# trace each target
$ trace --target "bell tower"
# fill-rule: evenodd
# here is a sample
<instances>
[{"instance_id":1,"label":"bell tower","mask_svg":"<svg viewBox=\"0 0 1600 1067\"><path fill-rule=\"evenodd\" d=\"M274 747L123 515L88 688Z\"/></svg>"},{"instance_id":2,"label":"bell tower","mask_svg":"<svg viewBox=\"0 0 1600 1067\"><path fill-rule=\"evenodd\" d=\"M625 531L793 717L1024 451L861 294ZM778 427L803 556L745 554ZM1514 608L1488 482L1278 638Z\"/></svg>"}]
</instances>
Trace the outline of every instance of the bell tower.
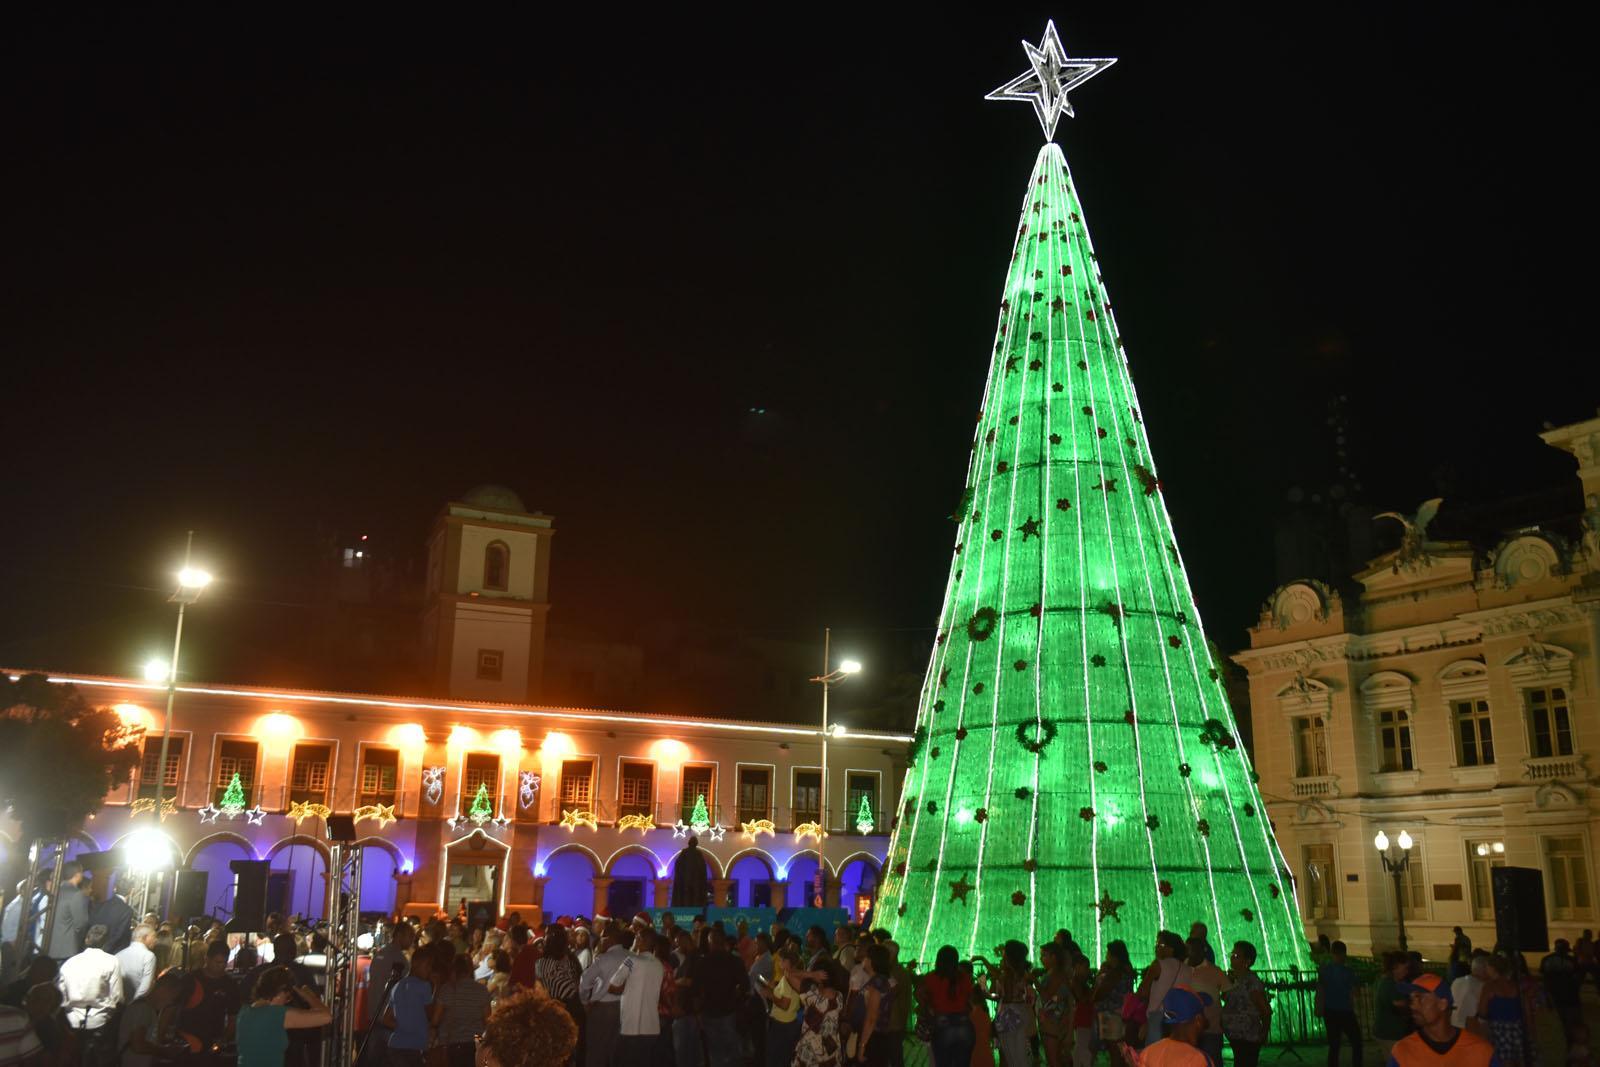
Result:
<instances>
[{"instance_id":1,"label":"bell tower","mask_svg":"<svg viewBox=\"0 0 1600 1067\"><path fill-rule=\"evenodd\" d=\"M423 645L428 674L436 692L453 699L521 703L536 700L542 684L547 618L550 547L554 532L552 517L527 510L518 494L504 487L484 484L447 504L434 522L428 541Z\"/></svg>"}]
</instances>

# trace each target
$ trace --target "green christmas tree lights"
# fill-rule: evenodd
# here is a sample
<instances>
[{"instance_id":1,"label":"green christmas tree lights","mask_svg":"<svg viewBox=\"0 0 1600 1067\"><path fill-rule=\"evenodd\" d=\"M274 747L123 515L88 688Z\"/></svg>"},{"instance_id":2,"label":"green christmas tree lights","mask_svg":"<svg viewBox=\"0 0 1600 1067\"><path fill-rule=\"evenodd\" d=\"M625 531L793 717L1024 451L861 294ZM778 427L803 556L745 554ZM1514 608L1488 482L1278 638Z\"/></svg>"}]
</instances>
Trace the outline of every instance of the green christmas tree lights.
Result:
<instances>
[{"instance_id":1,"label":"green christmas tree lights","mask_svg":"<svg viewBox=\"0 0 1600 1067\"><path fill-rule=\"evenodd\" d=\"M1287 867L1274 839L1184 572L1112 311L1063 153L1051 142L1040 151L1025 200L1000 310L993 355L957 521L958 531L935 645L920 699L917 733L878 908L909 959L931 961L942 944L985 954L1013 936L1034 947L1066 927L1098 962L1112 938L1146 952L1158 930L1205 922L1215 947L1243 938L1257 945L1265 969L1310 964Z\"/></svg>"},{"instance_id":2,"label":"green christmas tree lights","mask_svg":"<svg viewBox=\"0 0 1600 1067\"><path fill-rule=\"evenodd\" d=\"M874 828L875 817L867 795L863 794L856 815L856 829L862 834L870 834Z\"/></svg>"},{"instance_id":3,"label":"green christmas tree lights","mask_svg":"<svg viewBox=\"0 0 1600 1067\"><path fill-rule=\"evenodd\" d=\"M707 802L704 794L697 794L696 799L687 825L697 833L704 832L710 825L710 819Z\"/></svg>"},{"instance_id":4,"label":"green christmas tree lights","mask_svg":"<svg viewBox=\"0 0 1600 1067\"><path fill-rule=\"evenodd\" d=\"M494 812L488 789L486 784L481 782L468 811L468 818L478 825L482 825L493 817Z\"/></svg>"},{"instance_id":5,"label":"green christmas tree lights","mask_svg":"<svg viewBox=\"0 0 1600 1067\"><path fill-rule=\"evenodd\" d=\"M222 796L217 808L219 812L233 818L244 812L247 806L247 800L240 776L236 771L232 777Z\"/></svg>"}]
</instances>

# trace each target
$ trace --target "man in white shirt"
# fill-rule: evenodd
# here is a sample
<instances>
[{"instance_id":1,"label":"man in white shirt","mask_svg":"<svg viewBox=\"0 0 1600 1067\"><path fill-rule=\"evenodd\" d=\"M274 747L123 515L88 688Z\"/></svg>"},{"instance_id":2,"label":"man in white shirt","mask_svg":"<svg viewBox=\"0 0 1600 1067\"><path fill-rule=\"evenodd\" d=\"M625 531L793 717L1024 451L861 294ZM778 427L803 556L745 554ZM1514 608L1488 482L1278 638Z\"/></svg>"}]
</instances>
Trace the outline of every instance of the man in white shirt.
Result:
<instances>
[{"instance_id":1,"label":"man in white shirt","mask_svg":"<svg viewBox=\"0 0 1600 1067\"><path fill-rule=\"evenodd\" d=\"M1474 952L1471 958L1471 968L1469 973L1458 978L1451 985L1453 1008L1451 1014L1451 1023L1458 1029L1468 1029L1468 1022L1476 1017L1482 988L1486 979L1488 955L1481 952Z\"/></svg>"},{"instance_id":2,"label":"man in white shirt","mask_svg":"<svg viewBox=\"0 0 1600 1067\"><path fill-rule=\"evenodd\" d=\"M614 1051L613 1067L649 1067L660 1030L658 1003L665 970L654 954L656 935L650 928L636 932L633 949L609 980L608 992L620 995L620 1039Z\"/></svg>"},{"instance_id":3,"label":"man in white shirt","mask_svg":"<svg viewBox=\"0 0 1600 1067\"><path fill-rule=\"evenodd\" d=\"M61 963L57 981L69 1025L77 1032L81 1050L80 1062L87 1067L100 1067L111 1064L115 1058L117 1030L107 1024L123 999L123 985L117 958L101 949L108 935L104 926L94 925L85 932L85 949Z\"/></svg>"},{"instance_id":4,"label":"man in white shirt","mask_svg":"<svg viewBox=\"0 0 1600 1067\"><path fill-rule=\"evenodd\" d=\"M155 928L147 924L142 924L133 929L131 943L115 955L122 977L124 1002L129 1003L147 993L153 984L156 968L156 958L153 950L156 939Z\"/></svg>"},{"instance_id":5,"label":"man in white shirt","mask_svg":"<svg viewBox=\"0 0 1600 1067\"><path fill-rule=\"evenodd\" d=\"M33 947L36 951L42 940L43 925L49 903L50 875L46 873L36 882L32 902L29 908ZM18 883L17 890L6 905L0 921L0 938L7 942L16 942L18 935L26 880Z\"/></svg>"},{"instance_id":6,"label":"man in white shirt","mask_svg":"<svg viewBox=\"0 0 1600 1067\"><path fill-rule=\"evenodd\" d=\"M602 951L582 974L579 983L579 999L587 1006L585 1055L587 1067L609 1067L619 1033L620 994L611 991L610 983L629 955L629 948L633 940L633 930L614 922L607 924L601 943Z\"/></svg>"}]
</instances>

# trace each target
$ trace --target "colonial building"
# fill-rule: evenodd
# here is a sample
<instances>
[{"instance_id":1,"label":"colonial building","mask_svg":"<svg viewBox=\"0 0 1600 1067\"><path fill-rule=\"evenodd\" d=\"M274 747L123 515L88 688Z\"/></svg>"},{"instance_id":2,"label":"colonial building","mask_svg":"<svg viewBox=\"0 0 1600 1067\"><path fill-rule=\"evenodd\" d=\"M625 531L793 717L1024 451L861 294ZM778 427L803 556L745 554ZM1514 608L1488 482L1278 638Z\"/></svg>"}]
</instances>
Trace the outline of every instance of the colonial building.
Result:
<instances>
[{"instance_id":1,"label":"colonial building","mask_svg":"<svg viewBox=\"0 0 1600 1067\"><path fill-rule=\"evenodd\" d=\"M545 706L534 701L543 671L553 521L501 486L480 486L442 509L429 538L421 628L423 657L435 696L393 696L235 685L179 685L164 768L160 756L167 688L126 678L51 674L144 731L142 764L70 846L67 854L119 848L138 829L156 827L157 796L167 801L158 829L178 865L207 873L206 913L226 916L231 909L232 860L269 860L269 907L319 918L325 910L326 817L353 812L366 846L362 910L454 911L462 901L482 901L526 916L630 912L667 903L677 855L690 834L698 834L716 903L737 906L866 906L877 884L910 736L838 728L825 739L817 726L767 720L759 706L726 718ZM371 562L359 544L344 549L342 569L356 577ZM17 844L12 826L0 826L0 843ZM151 852L147 833L136 852Z\"/></svg>"},{"instance_id":2,"label":"colonial building","mask_svg":"<svg viewBox=\"0 0 1600 1067\"><path fill-rule=\"evenodd\" d=\"M1431 501L1402 523L1403 544L1353 576L1357 590L1350 597L1318 579L1293 580L1274 591L1237 662L1248 670L1256 765L1309 932L1344 939L1355 952L1395 946L1397 898L1411 947L1443 954L1458 924L1479 944L1494 942L1490 870L1503 864L1541 870L1552 936L1573 936L1600 923L1596 860L1600 827L1600 613L1600 418L1543 433L1544 441L1577 457L1586 507L1581 526L1564 533L1540 526L1511 530L1493 547L1431 540L1426 529L1440 502ZM1397 888L1373 842L1380 830L1396 841L1403 830L1414 843Z\"/></svg>"},{"instance_id":3,"label":"colonial building","mask_svg":"<svg viewBox=\"0 0 1600 1067\"><path fill-rule=\"evenodd\" d=\"M909 737L877 733L838 732L827 741L828 835L822 836L822 741L818 728L748 719L732 720L233 686L185 685L178 688L164 780L168 814L158 825L179 865L207 872L206 914L229 915L232 859L269 860L269 908L318 918L325 912L326 814L354 812L365 846L363 910L431 912L478 900L524 914L629 914L641 907L666 905L679 849L697 831L716 903L740 906L866 905L877 883ZM154 827L165 688L129 679L61 675L52 680L78 686L93 703L114 706L127 722L145 729L142 764L71 845L67 855L118 848L139 828Z\"/></svg>"}]
</instances>

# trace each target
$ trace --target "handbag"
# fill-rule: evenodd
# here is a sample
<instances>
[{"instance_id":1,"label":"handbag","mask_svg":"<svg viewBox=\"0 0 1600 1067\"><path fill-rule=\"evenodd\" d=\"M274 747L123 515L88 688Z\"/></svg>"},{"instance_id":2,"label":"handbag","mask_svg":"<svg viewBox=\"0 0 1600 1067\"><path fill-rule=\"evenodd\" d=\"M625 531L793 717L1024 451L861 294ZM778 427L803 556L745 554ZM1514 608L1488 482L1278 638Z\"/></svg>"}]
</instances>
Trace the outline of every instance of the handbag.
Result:
<instances>
[{"instance_id":1,"label":"handbag","mask_svg":"<svg viewBox=\"0 0 1600 1067\"><path fill-rule=\"evenodd\" d=\"M1120 1015L1124 1023L1136 1025L1142 1024L1147 1021L1148 1007L1146 1000L1133 993L1127 993L1124 998L1121 1006Z\"/></svg>"}]
</instances>

